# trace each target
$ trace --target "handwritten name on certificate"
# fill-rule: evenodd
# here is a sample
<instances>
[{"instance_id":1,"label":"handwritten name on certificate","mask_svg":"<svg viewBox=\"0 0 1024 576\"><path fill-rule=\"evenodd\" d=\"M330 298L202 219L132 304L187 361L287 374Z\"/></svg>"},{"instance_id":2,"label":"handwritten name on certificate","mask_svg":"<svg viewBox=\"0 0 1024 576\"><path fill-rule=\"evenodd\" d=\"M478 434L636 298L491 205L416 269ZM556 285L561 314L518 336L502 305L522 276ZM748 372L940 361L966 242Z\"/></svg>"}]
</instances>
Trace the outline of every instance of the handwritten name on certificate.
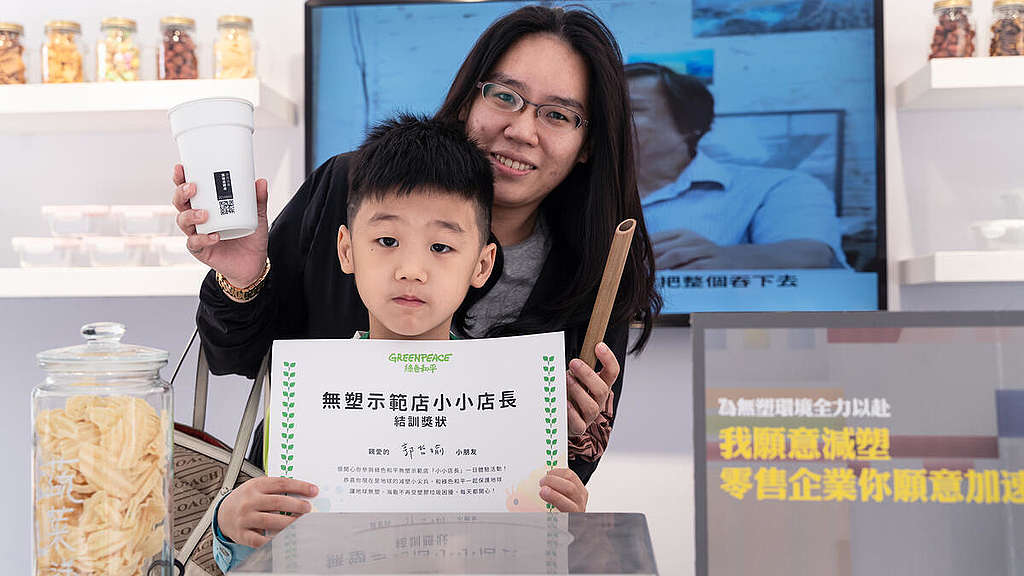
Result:
<instances>
[{"instance_id":1,"label":"handwritten name on certificate","mask_svg":"<svg viewBox=\"0 0 1024 576\"><path fill-rule=\"evenodd\" d=\"M315 511L376 512L447 512L545 511L548 505L540 499L538 482L550 468L566 467L566 397L564 336L562 332L504 338L448 341L336 340L298 340L274 342L265 441L267 475L294 478L316 483L321 491L313 503Z\"/></svg>"}]
</instances>

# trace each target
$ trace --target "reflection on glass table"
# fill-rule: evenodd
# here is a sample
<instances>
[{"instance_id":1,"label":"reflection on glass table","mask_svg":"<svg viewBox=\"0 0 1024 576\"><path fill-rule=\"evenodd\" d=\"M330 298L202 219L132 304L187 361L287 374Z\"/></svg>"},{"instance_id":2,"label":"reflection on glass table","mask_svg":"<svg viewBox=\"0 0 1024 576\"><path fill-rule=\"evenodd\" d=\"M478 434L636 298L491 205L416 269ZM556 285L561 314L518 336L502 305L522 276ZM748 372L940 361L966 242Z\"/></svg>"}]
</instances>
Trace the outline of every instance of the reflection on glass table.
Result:
<instances>
[{"instance_id":1,"label":"reflection on glass table","mask_svg":"<svg viewBox=\"0 0 1024 576\"><path fill-rule=\"evenodd\" d=\"M232 572L232 576L279 574L304 575L339 574L575 574L622 574L653 575L657 573L645 517L641 514L611 513L493 513L433 514L313 513L299 519L255 552Z\"/></svg>"}]
</instances>

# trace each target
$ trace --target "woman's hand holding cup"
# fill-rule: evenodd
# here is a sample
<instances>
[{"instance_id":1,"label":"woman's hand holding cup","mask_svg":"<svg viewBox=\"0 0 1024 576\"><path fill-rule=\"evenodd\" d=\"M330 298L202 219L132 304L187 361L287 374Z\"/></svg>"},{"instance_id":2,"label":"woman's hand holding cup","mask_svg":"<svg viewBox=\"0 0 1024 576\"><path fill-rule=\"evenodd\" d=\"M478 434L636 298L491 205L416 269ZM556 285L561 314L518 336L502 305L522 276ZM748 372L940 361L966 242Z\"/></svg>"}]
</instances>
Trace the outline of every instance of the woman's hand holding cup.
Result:
<instances>
[{"instance_id":1,"label":"woman's hand holding cup","mask_svg":"<svg viewBox=\"0 0 1024 576\"><path fill-rule=\"evenodd\" d=\"M175 186L172 202L179 213L176 218L177 227L188 236L187 247L196 259L222 274L227 281L239 288L248 286L262 275L267 257L268 233L267 205L268 189L266 179L257 179L255 185L257 212L257 228L253 234L232 240L221 242L219 233L201 234L197 232L196 225L206 222L209 216L205 210L193 210L190 199L196 194L196 186L192 183L186 183L183 166L177 163L174 168L173 181Z\"/></svg>"}]
</instances>

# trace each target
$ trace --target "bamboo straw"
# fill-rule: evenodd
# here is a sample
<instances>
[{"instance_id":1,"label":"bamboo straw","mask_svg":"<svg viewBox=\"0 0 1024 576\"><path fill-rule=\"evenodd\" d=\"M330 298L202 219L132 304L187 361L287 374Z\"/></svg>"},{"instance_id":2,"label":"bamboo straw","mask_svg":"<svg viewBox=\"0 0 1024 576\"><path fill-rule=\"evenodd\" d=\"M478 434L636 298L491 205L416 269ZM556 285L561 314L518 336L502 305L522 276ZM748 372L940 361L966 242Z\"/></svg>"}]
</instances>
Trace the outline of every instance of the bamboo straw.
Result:
<instances>
[{"instance_id":1,"label":"bamboo straw","mask_svg":"<svg viewBox=\"0 0 1024 576\"><path fill-rule=\"evenodd\" d=\"M629 251L636 223L635 219L627 219L618 225L612 240L608 256L580 355L581 360L594 370L596 364L595 346L603 339L616 297L621 277Z\"/></svg>"}]
</instances>

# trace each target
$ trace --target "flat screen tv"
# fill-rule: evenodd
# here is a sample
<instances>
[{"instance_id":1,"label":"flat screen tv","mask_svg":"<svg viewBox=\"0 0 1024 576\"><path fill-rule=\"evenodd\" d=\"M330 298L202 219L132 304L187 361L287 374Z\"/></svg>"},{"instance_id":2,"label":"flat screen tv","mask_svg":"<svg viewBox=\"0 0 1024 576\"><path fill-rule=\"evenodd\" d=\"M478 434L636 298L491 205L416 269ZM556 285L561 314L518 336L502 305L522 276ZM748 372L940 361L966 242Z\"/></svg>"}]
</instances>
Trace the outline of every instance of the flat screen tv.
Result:
<instances>
[{"instance_id":1,"label":"flat screen tv","mask_svg":"<svg viewBox=\"0 0 1024 576\"><path fill-rule=\"evenodd\" d=\"M664 300L663 322L687 321L689 313L713 311L833 311L886 308L881 0L594 0L572 3L589 7L609 26L621 48L628 75L637 136L638 186L658 260L657 283ZM449 2L350 0L310 0L306 6L306 165L309 172L332 156L358 147L368 127L398 112L433 113L440 105L462 61L481 32L495 20L529 2L513 1Z\"/></svg>"}]
</instances>

